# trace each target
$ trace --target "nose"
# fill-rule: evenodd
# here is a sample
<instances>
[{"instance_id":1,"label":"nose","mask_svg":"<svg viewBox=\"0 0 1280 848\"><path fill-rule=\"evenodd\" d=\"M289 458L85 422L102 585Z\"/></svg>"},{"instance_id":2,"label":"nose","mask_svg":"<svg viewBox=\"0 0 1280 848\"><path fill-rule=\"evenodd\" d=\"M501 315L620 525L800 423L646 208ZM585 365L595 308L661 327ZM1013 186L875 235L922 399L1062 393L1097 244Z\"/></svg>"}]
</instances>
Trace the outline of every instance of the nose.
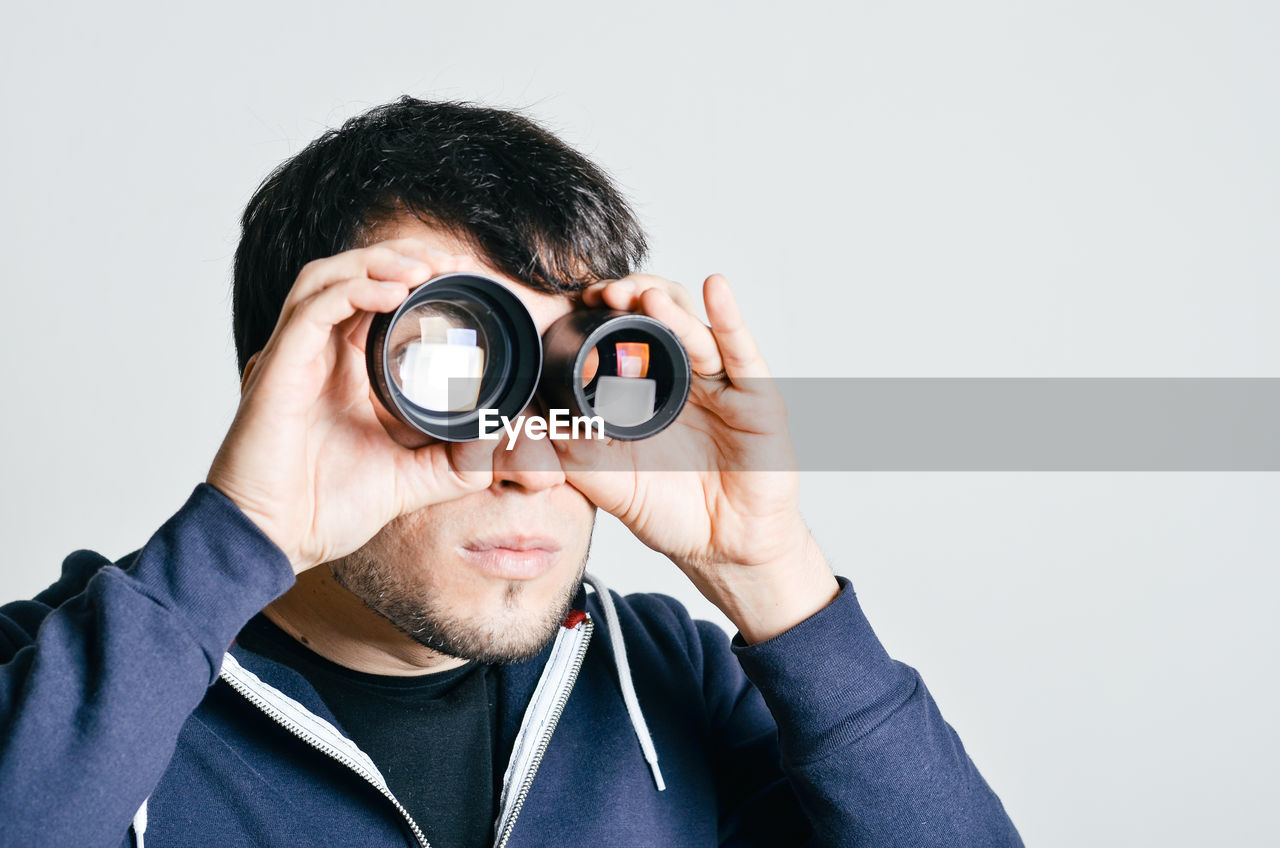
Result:
<instances>
[{"instance_id":1,"label":"nose","mask_svg":"<svg viewBox=\"0 0 1280 848\"><path fill-rule=\"evenodd\" d=\"M499 489L517 488L532 493L552 488L565 482L566 478L557 453L545 431L542 438L532 438L522 425L514 439L504 432L498 446L493 455L493 487ZM522 413L526 421L531 416L542 416L542 411L534 404L530 404Z\"/></svg>"}]
</instances>

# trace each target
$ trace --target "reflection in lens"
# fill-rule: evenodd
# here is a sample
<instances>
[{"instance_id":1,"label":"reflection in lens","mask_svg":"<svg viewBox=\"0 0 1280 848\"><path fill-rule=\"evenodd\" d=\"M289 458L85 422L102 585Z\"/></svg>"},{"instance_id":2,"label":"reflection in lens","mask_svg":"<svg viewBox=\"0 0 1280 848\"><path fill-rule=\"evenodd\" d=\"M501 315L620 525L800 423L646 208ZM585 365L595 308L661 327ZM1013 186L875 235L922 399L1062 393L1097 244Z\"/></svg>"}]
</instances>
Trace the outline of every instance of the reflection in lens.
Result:
<instances>
[{"instance_id":1,"label":"reflection in lens","mask_svg":"<svg viewBox=\"0 0 1280 848\"><path fill-rule=\"evenodd\" d=\"M646 378L649 365L649 344L642 342L612 342L612 349L600 358L606 365L602 371L598 365L593 405L596 413L607 422L616 426L628 427L641 425L653 417L656 400L656 380ZM594 350L599 354L599 349L611 343L606 342Z\"/></svg>"},{"instance_id":2,"label":"reflection in lens","mask_svg":"<svg viewBox=\"0 0 1280 848\"><path fill-rule=\"evenodd\" d=\"M464 412L476 409L485 369L487 342L484 331L484 322L472 313L479 305L439 300L427 302L405 313L390 330L391 372L404 396L419 407L438 412Z\"/></svg>"},{"instance_id":3,"label":"reflection in lens","mask_svg":"<svg viewBox=\"0 0 1280 848\"><path fill-rule=\"evenodd\" d=\"M596 348L591 348L588 352L584 360L580 381L580 386L584 388L595 378L599 368L600 356Z\"/></svg>"}]
</instances>

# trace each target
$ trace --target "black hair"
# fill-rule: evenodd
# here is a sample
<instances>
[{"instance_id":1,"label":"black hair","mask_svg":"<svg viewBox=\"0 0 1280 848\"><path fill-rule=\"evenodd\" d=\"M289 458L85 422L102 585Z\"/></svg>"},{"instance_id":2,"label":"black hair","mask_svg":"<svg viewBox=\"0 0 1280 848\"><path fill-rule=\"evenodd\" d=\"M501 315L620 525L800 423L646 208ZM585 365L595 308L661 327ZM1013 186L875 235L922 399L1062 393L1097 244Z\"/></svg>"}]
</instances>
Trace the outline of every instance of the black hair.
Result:
<instances>
[{"instance_id":1,"label":"black hair","mask_svg":"<svg viewBox=\"0 0 1280 848\"><path fill-rule=\"evenodd\" d=\"M406 212L461 239L492 266L533 289L550 293L572 293L595 281L625 276L639 266L648 251L645 236L628 204L603 171L541 126L517 112L459 102L431 102L404 96L397 101L374 108L325 133L275 169L258 188L244 210L233 272L233 328L240 371L270 337L287 294L304 263L365 244L377 227Z\"/></svg>"}]
</instances>

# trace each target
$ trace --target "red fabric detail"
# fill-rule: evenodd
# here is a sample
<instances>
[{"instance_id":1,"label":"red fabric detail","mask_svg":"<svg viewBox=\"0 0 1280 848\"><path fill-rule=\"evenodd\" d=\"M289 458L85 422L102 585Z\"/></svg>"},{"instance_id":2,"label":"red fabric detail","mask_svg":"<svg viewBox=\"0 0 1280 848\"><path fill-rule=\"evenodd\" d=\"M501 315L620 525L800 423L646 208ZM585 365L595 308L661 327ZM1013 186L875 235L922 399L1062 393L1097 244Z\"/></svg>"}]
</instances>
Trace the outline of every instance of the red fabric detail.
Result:
<instances>
[{"instance_id":1,"label":"red fabric detail","mask_svg":"<svg viewBox=\"0 0 1280 848\"><path fill-rule=\"evenodd\" d=\"M562 623L563 628L572 629L578 626L581 622L585 620L587 616L586 612L581 610L571 610L566 616Z\"/></svg>"}]
</instances>

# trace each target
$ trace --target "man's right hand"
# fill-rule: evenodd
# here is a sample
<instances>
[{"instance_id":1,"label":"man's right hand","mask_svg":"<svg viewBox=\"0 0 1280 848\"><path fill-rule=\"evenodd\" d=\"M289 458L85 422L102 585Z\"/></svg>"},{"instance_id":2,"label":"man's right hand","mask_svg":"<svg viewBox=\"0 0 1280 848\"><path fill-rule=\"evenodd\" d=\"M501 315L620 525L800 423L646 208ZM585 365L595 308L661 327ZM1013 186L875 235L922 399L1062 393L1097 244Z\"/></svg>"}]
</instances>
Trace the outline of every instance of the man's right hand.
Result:
<instances>
[{"instance_id":1,"label":"man's right hand","mask_svg":"<svg viewBox=\"0 0 1280 848\"><path fill-rule=\"evenodd\" d=\"M468 257L441 253L414 239L399 239L345 252L304 265L288 295L271 339L246 367L239 409L206 480L230 499L290 558L296 573L355 551L396 516L488 487L493 477L488 457L496 443L488 440L452 444L436 442L409 449L393 439L379 419L380 410L366 374L365 343L373 312L393 311L415 286L446 272L482 270Z\"/></svg>"}]
</instances>

